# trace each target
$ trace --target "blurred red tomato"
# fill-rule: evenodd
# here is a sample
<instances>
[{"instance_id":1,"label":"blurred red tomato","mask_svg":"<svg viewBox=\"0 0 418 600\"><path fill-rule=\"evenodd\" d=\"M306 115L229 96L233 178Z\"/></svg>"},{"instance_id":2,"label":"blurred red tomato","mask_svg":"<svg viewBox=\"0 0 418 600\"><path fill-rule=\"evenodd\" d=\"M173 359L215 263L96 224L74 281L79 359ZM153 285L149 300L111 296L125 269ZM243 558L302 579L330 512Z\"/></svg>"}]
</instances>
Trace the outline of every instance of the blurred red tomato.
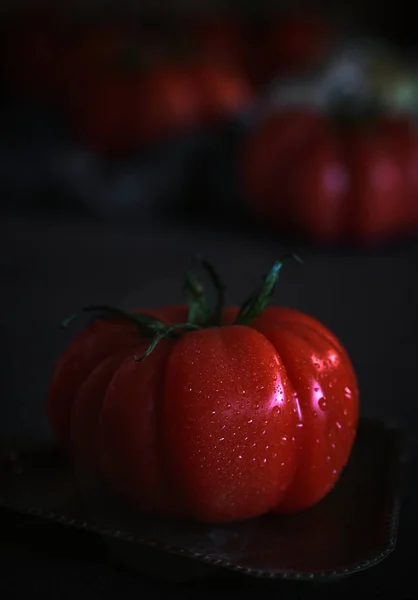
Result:
<instances>
[{"instance_id":1,"label":"blurred red tomato","mask_svg":"<svg viewBox=\"0 0 418 600\"><path fill-rule=\"evenodd\" d=\"M323 122L317 114L301 110L295 110L284 113L279 112L266 118L250 138L244 147L241 162L241 168L245 194L256 214L261 215L267 214L275 219L283 217L286 211L286 203L277 199L286 197L289 192L285 188L294 172L294 166L298 156L301 152L311 141L324 133Z\"/></svg>"},{"instance_id":2,"label":"blurred red tomato","mask_svg":"<svg viewBox=\"0 0 418 600\"><path fill-rule=\"evenodd\" d=\"M152 70L146 74L140 70L109 70L91 79L83 89L83 97L73 102L72 111L78 137L95 150L111 152L137 149L194 126L198 118L196 93L191 79L185 70L179 67L172 66Z\"/></svg>"},{"instance_id":3,"label":"blurred red tomato","mask_svg":"<svg viewBox=\"0 0 418 600\"><path fill-rule=\"evenodd\" d=\"M191 128L197 124L199 116L196 90L193 81L188 72L182 65L167 65L153 70L145 76L140 87L140 95L135 111L135 116L132 124L142 142L147 143L157 141L165 137Z\"/></svg>"},{"instance_id":4,"label":"blurred red tomato","mask_svg":"<svg viewBox=\"0 0 418 600\"><path fill-rule=\"evenodd\" d=\"M194 86L198 104L199 117L201 122L211 122L228 116L239 111L249 105L254 98L254 94L248 78L238 69L205 62L199 62L190 68L189 73Z\"/></svg>"},{"instance_id":5,"label":"blurred red tomato","mask_svg":"<svg viewBox=\"0 0 418 600\"><path fill-rule=\"evenodd\" d=\"M241 160L242 176L245 196L256 215L278 226L294 226L316 240L325 242L351 238L366 242L380 241L405 232L418 225L418 179L417 175L418 157L418 137L407 122L388 117L380 117L368 124L341 126L312 112L292 111L268 116L260 129L249 138Z\"/></svg>"}]
</instances>

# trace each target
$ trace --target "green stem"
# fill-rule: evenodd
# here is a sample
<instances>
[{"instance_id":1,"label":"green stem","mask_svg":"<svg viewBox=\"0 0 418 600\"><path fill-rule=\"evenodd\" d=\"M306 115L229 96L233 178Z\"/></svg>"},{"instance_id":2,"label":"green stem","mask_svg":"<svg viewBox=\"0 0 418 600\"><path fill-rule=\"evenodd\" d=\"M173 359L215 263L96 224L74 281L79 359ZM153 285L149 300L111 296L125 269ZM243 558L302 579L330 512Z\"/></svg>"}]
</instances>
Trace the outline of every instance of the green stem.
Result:
<instances>
[{"instance_id":1,"label":"green stem","mask_svg":"<svg viewBox=\"0 0 418 600\"><path fill-rule=\"evenodd\" d=\"M210 263L199 256L198 260L206 271L216 291L216 300L214 309L211 311L206 298L203 287L195 276L191 272L186 273L186 280L184 288L188 299L188 322L171 325L147 314L126 311L106 305L94 305L86 306L82 310L67 317L62 323L62 327L67 328L76 318L85 313L99 313L98 318L106 318L113 317L125 319L135 325L142 334L152 338L148 347L141 357L134 357L136 362L142 361L152 353L160 341L170 336L177 337L182 332L196 331L206 327L221 326L225 300L225 294L226 288L218 273ZM269 272L264 278L261 286L257 293L253 294L242 306L235 321L234 325L248 325L263 312L274 292L280 270L287 259L292 258L300 263L304 262L297 256L292 253L275 262Z\"/></svg>"},{"instance_id":2,"label":"green stem","mask_svg":"<svg viewBox=\"0 0 418 600\"><path fill-rule=\"evenodd\" d=\"M234 324L239 325L248 325L263 312L274 293L280 271L285 261L291 258L302 264L303 262L296 254L290 254L275 262L267 275L264 277L263 282L259 290L245 301L241 307Z\"/></svg>"},{"instance_id":3,"label":"green stem","mask_svg":"<svg viewBox=\"0 0 418 600\"><path fill-rule=\"evenodd\" d=\"M204 291L203 287L193 273L189 272L186 272L186 279L184 287L188 303L189 310L188 313L188 323L195 324L206 325L210 315L210 309Z\"/></svg>"},{"instance_id":4,"label":"green stem","mask_svg":"<svg viewBox=\"0 0 418 600\"><path fill-rule=\"evenodd\" d=\"M135 362L140 362L150 355L156 347L160 341L173 334L176 330L193 331L202 329L198 325L194 325L190 323L183 324L176 324L167 328L166 331L162 331L156 334L146 351L138 358L135 354L134 358Z\"/></svg>"},{"instance_id":5,"label":"green stem","mask_svg":"<svg viewBox=\"0 0 418 600\"><path fill-rule=\"evenodd\" d=\"M211 263L198 254L196 257L199 262L206 271L211 281L214 286L216 293L216 301L214 309L211 318L214 324L221 326L222 324L222 317L225 301L226 287L218 273Z\"/></svg>"},{"instance_id":6,"label":"green stem","mask_svg":"<svg viewBox=\"0 0 418 600\"><path fill-rule=\"evenodd\" d=\"M130 313L117 308L104 305L91 305L83 308L78 312L71 315L62 321L61 326L64 328L68 328L71 323L84 313L96 312L97 313L102 313L102 316L109 317L120 317L131 322L139 328L141 332L147 335L164 331L169 327L166 323L149 315L138 313Z\"/></svg>"}]
</instances>

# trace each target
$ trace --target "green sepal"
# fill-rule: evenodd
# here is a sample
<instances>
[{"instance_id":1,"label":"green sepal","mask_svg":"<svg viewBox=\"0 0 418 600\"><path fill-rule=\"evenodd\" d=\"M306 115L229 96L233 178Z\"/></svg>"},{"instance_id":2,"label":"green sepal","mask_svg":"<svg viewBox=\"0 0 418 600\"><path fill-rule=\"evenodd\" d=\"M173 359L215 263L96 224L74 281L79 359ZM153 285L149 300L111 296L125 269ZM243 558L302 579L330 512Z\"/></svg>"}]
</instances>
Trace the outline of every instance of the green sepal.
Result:
<instances>
[{"instance_id":1,"label":"green sepal","mask_svg":"<svg viewBox=\"0 0 418 600\"><path fill-rule=\"evenodd\" d=\"M132 313L116 308L104 305L91 305L83 308L79 311L71 315L62 321L61 326L66 329L80 316L85 313L90 313L94 312L99 313L96 317L120 317L131 322L138 327L140 331L146 335L164 331L168 328L168 325L162 321L149 315L141 313Z\"/></svg>"},{"instance_id":2,"label":"green sepal","mask_svg":"<svg viewBox=\"0 0 418 600\"><path fill-rule=\"evenodd\" d=\"M275 262L268 273L264 278L261 287L256 293L252 295L242 304L234 324L237 325L248 325L263 312L274 293L280 271L285 261L291 258L302 264L303 262L296 254L290 254Z\"/></svg>"}]
</instances>

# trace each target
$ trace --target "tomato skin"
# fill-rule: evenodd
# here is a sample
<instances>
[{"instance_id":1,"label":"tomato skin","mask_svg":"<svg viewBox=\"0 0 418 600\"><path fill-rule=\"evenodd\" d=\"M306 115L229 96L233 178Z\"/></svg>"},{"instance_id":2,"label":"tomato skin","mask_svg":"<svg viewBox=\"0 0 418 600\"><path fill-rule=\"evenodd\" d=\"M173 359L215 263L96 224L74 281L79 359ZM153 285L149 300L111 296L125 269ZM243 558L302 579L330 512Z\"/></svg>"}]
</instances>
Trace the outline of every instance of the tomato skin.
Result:
<instances>
[{"instance_id":1,"label":"tomato skin","mask_svg":"<svg viewBox=\"0 0 418 600\"><path fill-rule=\"evenodd\" d=\"M282 227L287 226L299 230L317 242L333 242L343 240L357 241L364 244L380 242L397 235L416 229L418 210L418 136L406 120L384 117L365 125L339 125L312 112L289 110L267 116L261 128L250 135L241 155L241 169L244 195L251 210L259 218Z\"/></svg>"},{"instance_id":2,"label":"tomato skin","mask_svg":"<svg viewBox=\"0 0 418 600\"><path fill-rule=\"evenodd\" d=\"M314 319L289 309L268 308L252 325L270 340L283 360L289 380L293 384L296 395L293 403L300 416L295 439L297 464L292 483L287 490L285 496L275 507L274 512L293 512L314 504L324 496L335 483L348 459L352 446L358 419L358 390L355 375L349 359L340 343L324 326Z\"/></svg>"},{"instance_id":3,"label":"tomato skin","mask_svg":"<svg viewBox=\"0 0 418 600\"><path fill-rule=\"evenodd\" d=\"M171 479L170 472L166 467L162 428L161 407L163 400L162 391L165 367L173 342L165 339L147 359L140 363L135 362L132 355L127 357L115 374L104 397L103 406L99 421L98 440L98 462L102 465L103 479L110 488L143 511L160 513L166 515L182 515L182 509L176 494L176 482ZM144 350L141 346L138 350L139 356Z\"/></svg>"},{"instance_id":4,"label":"tomato skin","mask_svg":"<svg viewBox=\"0 0 418 600\"><path fill-rule=\"evenodd\" d=\"M90 73L86 74L83 98L76 93L71 95L71 112L77 134L82 141L95 150L106 152L123 151L138 149L185 130L189 130L199 122L199 115L197 91L186 69L179 66L162 68L154 68L146 73L134 70L109 70L97 73L88 80Z\"/></svg>"},{"instance_id":5,"label":"tomato skin","mask_svg":"<svg viewBox=\"0 0 418 600\"><path fill-rule=\"evenodd\" d=\"M306 508L319 501L333 486L347 461L354 441L358 417L358 389L351 363L341 344L327 328L314 319L295 310L280 308L268 308L249 326L232 325L239 309L232 307L224 310L223 326L186 333L179 339L163 339L146 359L137 363L134 358L150 343L125 321L101 320L90 325L71 342L54 373L50 391L49 414L56 433L65 440L75 463L142 511L218 523L247 519L271 512L292 512ZM146 312L170 324L187 321L187 308L181 306Z\"/></svg>"},{"instance_id":6,"label":"tomato skin","mask_svg":"<svg viewBox=\"0 0 418 600\"><path fill-rule=\"evenodd\" d=\"M337 141L331 134L323 137L307 147L298 159L298 165L302 176L292 173L287 187L289 200L289 219L298 225L303 232L307 233L312 232L312 237L321 241L335 241L341 235L346 211L346 200L350 184L350 176L343 152Z\"/></svg>"},{"instance_id":7,"label":"tomato skin","mask_svg":"<svg viewBox=\"0 0 418 600\"><path fill-rule=\"evenodd\" d=\"M295 466L291 435L295 431L296 417L293 410L292 393L283 366L273 346L262 335L250 328L234 326L197 332L184 337L173 350L166 370L166 389L162 421L165 425L163 437L171 451L167 454L169 466L182 493L182 501L192 517L204 521L217 522L246 519L269 512L284 493L292 478ZM279 395L276 387L282 384L283 396ZM182 409L178 409L178 399L182 398ZM284 432L288 433L288 438L284 439ZM190 369L191 360L194 368Z\"/></svg>"},{"instance_id":8,"label":"tomato skin","mask_svg":"<svg viewBox=\"0 0 418 600\"><path fill-rule=\"evenodd\" d=\"M108 319L109 320L95 320L88 326L75 338L58 359L55 364L49 387L48 408L49 419L58 439L63 446L68 446L70 439L70 423L72 406L75 397L81 386L93 370L105 359L127 348L138 345L138 329L129 321ZM185 318L186 313L176 307L168 307L163 314L169 325L178 322ZM141 312L160 318L160 311L142 310Z\"/></svg>"},{"instance_id":9,"label":"tomato skin","mask_svg":"<svg viewBox=\"0 0 418 600\"><path fill-rule=\"evenodd\" d=\"M73 461L76 465L80 464L83 470L99 476L101 472L101 467L98 455L99 431L98 426L104 398L107 389L115 372L127 356L126 350L125 352L109 356L99 363L87 377L75 395L71 410L71 421L69 446ZM129 353L131 357L137 346L133 344Z\"/></svg>"},{"instance_id":10,"label":"tomato skin","mask_svg":"<svg viewBox=\"0 0 418 600\"><path fill-rule=\"evenodd\" d=\"M409 216L407 197L406 160L398 150L397 139L383 131L373 131L354 135L349 141L348 154L347 159L352 179L350 193L347 200L351 208L349 235L354 235L364 241L372 241L386 238L392 232L404 227L408 221Z\"/></svg>"},{"instance_id":11,"label":"tomato skin","mask_svg":"<svg viewBox=\"0 0 418 600\"><path fill-rule=\"evenodd\" d=\"M200 62L190 68L189 73L195 89L198 106L199 122L204 123L210 123L229 116L248 106L254 98L254 94L248 79L243 74L240 70L235 68L222 66L208 62Z\"/></svg>"},{"instance_id":12,"label":"tomato skin","mask_svg":"<svg viewBox=\"0 0 418 600\"><path fill-rule=\"evenodd\" d=\"M286 211L285 203L276 201L278 196L287 197L288 189L293 173L293 166L305 147L324 134L325 126L320 116L314 112L295 109L285 113L279 112L267 117L262 123L260 127L249 139L243 150L241 160L241 169L243 184L243 193L252 209L260 216L266 214L270 218L278 218L283 216Z\"/></svg>"}]
</instances>

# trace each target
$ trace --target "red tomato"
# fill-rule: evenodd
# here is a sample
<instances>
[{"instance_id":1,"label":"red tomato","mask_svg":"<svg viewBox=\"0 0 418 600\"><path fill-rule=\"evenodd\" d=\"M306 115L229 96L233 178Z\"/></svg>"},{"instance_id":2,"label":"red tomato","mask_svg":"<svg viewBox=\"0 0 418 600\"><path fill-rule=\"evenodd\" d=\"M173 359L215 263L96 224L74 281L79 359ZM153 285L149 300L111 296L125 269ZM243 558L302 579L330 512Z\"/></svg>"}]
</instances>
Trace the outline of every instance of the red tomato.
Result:
<instances>
[{"instance_id":1,"label":"red tomato","mask_svg":"<svg viewBox=\"0 0 418 600\"><path fill-rule=\"evenodd\" d=\"M338 127L330 120L323 119L310 112L284 111L267 117L261 128L250 136L243 151L241 170L245 197L256 214L273 224L296 227L318 241L334 241L345 238L357 239L364 242L376 242L408 231L416 221L418 194L416 171L418 164L418 138L407 122L389 118L380 118L368 125Z\"/></svg>"},{"instance_id":2,"label":"red tomato","mask_svg":"<svg viewBox=\"0 0 418 600\"><path fill-rule=\"evenodd\" d=\"M86 470L141 510L166 515L177 515L209 522L225 522L245 519L268 513L294 512L318 502L334 485L348 459L354 439L358 417L358 389L351 363L340 342L326 327L311 317L288 308L267 308L247 324L234 324L239 310L232 306L223 311L222 326L203 326L195 331L184 331L179 337L163 339L145 359L136 363L133 355L141 355L150 343L131 322L120 319L100 320L91 324L72 341L56 365L50 388L48 412L53 428L80 468ZM188 307L180 306L145 312L169 324L188 323Z\"/></svg>"},{"instance_id":3,"label":"red tomato","mask_svg":"<svg viewBox=\"0 0 418 600\"><path fill-rule=\"evenodd\" d=\"M252 88L247 78L237 69L223 67L212 63L199 63L190 69L189 73L196 91L198 100L199 120L203 122L211 122L235 113L248 106L254 97Z\"/></svg>"},{"instance_id":4,"label":"red tomato","mask_svg":"<svg viewBox=\"0 0 418 600\"><path fill-rule=\"evenodd\" d=\"M384 239L397 232L407 228L411 216L407 189L406 170L407 158L404 151L400 151L398 139L393 133L377 129L368 131L362 131L350 135L346 152L346 159L351 178L350 187L346 200L348 205L347 228L349 235L364 240ZM406 149L406 139L402 142Z\"/></svg>"},{"instance_id":5,"label":"red tomato","mask_svg":"<svg viewBox=\"0 0 418 600\"><path fill-rule=\"evenodd\" d=\"M288 210L290 222L297 224L303 232L308 233L320 241L330 241L341 235L345 217L347 193L351 182L341 149L336 139L331 136L323 136L306 147L304 152L299 156L297 164L301 174L292 172L288 181L287 191L289 200Z\"/></svg>"},{"instance_id":6,"label":"red tomato","mask_svg":"<svg viewBox=\"0 0 418 600\"><path fill-rule=\"evenodd\" d=\"M407 180L411 210L411 228L417 229L418 223L418 136L412 134L408 138L408 152L407 175Z\"/></svg>"},{"instance_id":7,"label":"red tomato","mask_svg":"<svg viewBox=\"0 0 418 600\"><path fill-rule=\"evenodd\" d=\"M140 89L140 95L133 124L134 129L138 132L139 138L146 142L155 141L162 138L193 127L198 121L198 102L195 88L187 70L181 66L174 65L166 68L158 68L153 70L145 77Z\"/></svg>"},{"instance_id":8,"label":"red tomato","mask_svg":"<svg viewBox=\"0 0 418 600\"><path fill-rule=\"evenodd\" d=\"M411 229L416 229L418 222L418 137L410 120L406 118L398 118L390 121L390 123L386 124L385 131L393 137L393 142L397 144L399 154L406 165L406 182L409 214Z\"/></svg>"},{"instance_id":9,"label":"red tomato","mask_svg":"<svg viewBox=\"0 0 418 600\"><path fill-rule=\"evenodd\" d=\"M285 189L294 172L293 166L298 156L311 141L324 134L324 125L321 119L317 114L303 110L295 110L284 113L279 112L266 118L249 142L243 149L242 168L243 192L253 210L260 215L267 214L272 218L281 218L287 210L286 203L277 201L278 197L286 198L289 191Z\"/></svg>"}]
</instances>

